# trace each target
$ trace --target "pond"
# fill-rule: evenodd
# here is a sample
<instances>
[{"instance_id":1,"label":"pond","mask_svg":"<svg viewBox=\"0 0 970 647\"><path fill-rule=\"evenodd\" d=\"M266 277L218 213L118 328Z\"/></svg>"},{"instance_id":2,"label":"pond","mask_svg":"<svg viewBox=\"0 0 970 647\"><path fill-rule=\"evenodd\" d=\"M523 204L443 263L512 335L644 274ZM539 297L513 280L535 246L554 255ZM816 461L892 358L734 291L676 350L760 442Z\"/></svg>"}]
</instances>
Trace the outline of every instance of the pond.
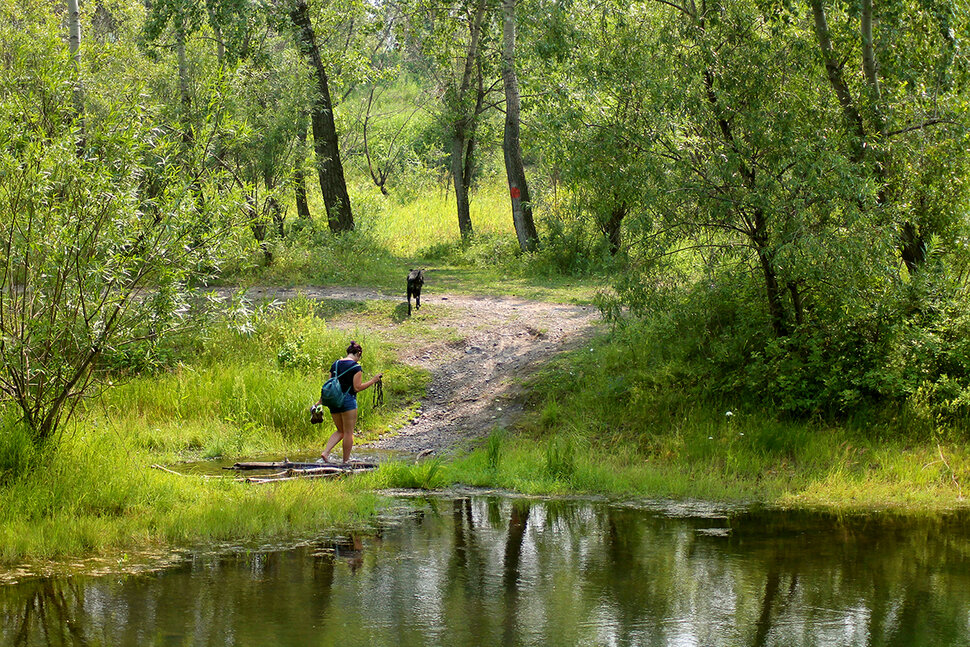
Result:
<instances>
[{"instance_id":1,"label":"pond","mask_svg":"<svg viewBox=\"0 0 970 647\"><path fill-rule=\"evenodd\" d=\"M837 517L821 513L719 508L704 504L609 504L592 501L538 500L477 493L456 494L407 499L407 512L381 520L371 533L312 541L293 549L194 554L172 567L144 574L31 578L0 586L0 645L447 645L785 645L970 645L970 519L964 514L917 520L880 515Z\"/></svg>"}]
</instances>

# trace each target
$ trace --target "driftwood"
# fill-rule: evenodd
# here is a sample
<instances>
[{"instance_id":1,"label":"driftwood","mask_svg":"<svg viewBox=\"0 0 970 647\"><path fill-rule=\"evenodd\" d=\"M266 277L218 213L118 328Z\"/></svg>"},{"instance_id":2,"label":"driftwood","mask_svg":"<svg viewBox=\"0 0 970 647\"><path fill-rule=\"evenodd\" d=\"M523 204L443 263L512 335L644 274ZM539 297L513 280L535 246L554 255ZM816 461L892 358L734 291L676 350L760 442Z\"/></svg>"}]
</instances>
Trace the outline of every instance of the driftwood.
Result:
<instances>
[{"instance_id":1,"label":"driftwood","mask_svg":"<svg viewBox=\"0 0 970 647\"><path fill-rule=\"evenodd\" d=\"M373 463L356 462L347 464L309 463L292 462L288 460L273 462L238 462L231 466L223 469L240 471L247 470L269 470L273 469L282 470L271 474L239 478L235 480L248 483L261 484L300 479L332 478L354 473L374 470L378 466Z\"/></svg>"},{"instance_id":2,"label":"driftwood","mask_svg":"<svg viewBox=\"0 0 970 647\"><path fill-rule=\"evenodd\" d=\"M353 462L348 464L338 463L305 463L285 461L280 461L276 462L238 462L231 466L222 468L228 470L247 470L270 469L295 470L334 469L344 472L351 471L368 471L376 468L377 464L362 462Z\"/></svg>"},{"instance_id":3,"label":"driftwood","mask_svg":"<svg viewBox=\"0 0 970 647\"><path fill-rule=\"evenodd\" d=\"M261 484L301 479L332 478L357 472L370 471L377 468L369 464L355 464L347 467L343 467L335 465L323 465L310 468L299 468L289 469L269 475L236 479L248 483ZM361 465L368 465L366 468Z\"/></svg>"},{"instance_id":4,"label":"driftwood","mask_svg":"<svg viewBox=\"0 0 970 647\"><path fill-rule=\"evenodd\" d=\"M235 481L259 484L300 479L327 478L332 478L354 473L371 471L377 468L376 463L356 462L346 464L327 464L290 462L285 460L277 462L238 462L230 467L224 467L225 470L268 470L275 469L280 471L258 476L236 478ZM193 474L182 473L154 463L151 467L174 475L207 479L218 479L226 477L215 475Z\"/></svg>"}]
</instances>

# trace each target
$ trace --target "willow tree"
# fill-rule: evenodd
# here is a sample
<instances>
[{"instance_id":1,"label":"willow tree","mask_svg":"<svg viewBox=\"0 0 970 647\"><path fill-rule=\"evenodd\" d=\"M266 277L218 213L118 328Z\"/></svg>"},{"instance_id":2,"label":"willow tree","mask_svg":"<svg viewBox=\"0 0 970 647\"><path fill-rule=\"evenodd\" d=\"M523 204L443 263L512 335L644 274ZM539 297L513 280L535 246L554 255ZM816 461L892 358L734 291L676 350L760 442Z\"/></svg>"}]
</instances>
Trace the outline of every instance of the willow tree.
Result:
<instances>
[{"instance_id":1,"label":"willow tree","mask_svg":"<svg viewBox=\"0 0 970 647\"><path fill-rule=\"evenodd\" d=\"M51 25L55 16L40 24L12 21L0 11L0 44L16 61L29 62L14 73L0 75L0 137L5 143L0 157L0 400L18 410L35 444L53 440L78 403L102 383L96 370L101 356L177 326L187 284L195 268L207 264L224 227L210 225L224 220L226 196L213 195L202 214L191 203L191 183L179 168L155 162L182 146L180 134L158 127L152 107L120 103L123 99L102 97L97 117L87 121L85 156L76 156L73 107L66 95L74 72ZM150 198L144 194L143 178L154 171L158 185ZM209 128L195 145L209 145L216 132ZM203 238L196 224L203 217L210 222ZM46 121L33 118L39 106L46 106Z\"/></svg>"},{"instance_id":2,"label":"willow tree","mask_svg":"<svg viewBox=\"0 0 970 647\"><path fill-rule=\"evenodd\" d=\"M502 74L506 104L506 115L504 132L503 149L514 225L521 251L534 251L538 246L539 240L533 217L531 197L525 171L520 140L520 124L521 102L518 79L516 71L516 0L503 0L502 8L503 28L502 55Z\"/></svg>"},{"instance_id":3,"label":"willow tree","mask_svg":"<svg viewBox=\"0 0 970 647\"><path fill-rule=\"evenodd\" d=\"M845 157L876 184L875 200L871 208L880 212L879 219L896 229L900 257L911 275L915 275L926 261L930 238L941 235L950 240L956 223L953 200L967 162L961 143L966 113L966 61L959 57L958 34L968 27L968 10L950 1L875 3L865 0L857 7L821 0L808 0L813 30L818 45L819 75L826 79L841 111Z\"/></svg>"}]
</instances>

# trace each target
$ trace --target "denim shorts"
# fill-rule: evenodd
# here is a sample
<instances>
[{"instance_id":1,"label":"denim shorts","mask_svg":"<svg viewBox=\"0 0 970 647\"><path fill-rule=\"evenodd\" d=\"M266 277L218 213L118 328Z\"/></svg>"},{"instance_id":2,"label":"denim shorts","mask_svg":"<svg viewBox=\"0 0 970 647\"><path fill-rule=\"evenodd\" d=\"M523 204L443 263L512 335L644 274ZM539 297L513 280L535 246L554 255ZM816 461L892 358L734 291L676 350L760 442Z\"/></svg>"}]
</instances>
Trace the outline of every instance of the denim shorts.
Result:
<instances>
[{"instance_id":1,"label":"denim shorts","mask_svg":"<svg viewBox=\"0 0 970 647\"><path fill-rule=\"evenodd\" d=\"M329 407L332 414L336 414L358 409L357 408L357 404L356 395L350 392L346 393L342 404L338 407Z\"/></svg>"}]
</instances>

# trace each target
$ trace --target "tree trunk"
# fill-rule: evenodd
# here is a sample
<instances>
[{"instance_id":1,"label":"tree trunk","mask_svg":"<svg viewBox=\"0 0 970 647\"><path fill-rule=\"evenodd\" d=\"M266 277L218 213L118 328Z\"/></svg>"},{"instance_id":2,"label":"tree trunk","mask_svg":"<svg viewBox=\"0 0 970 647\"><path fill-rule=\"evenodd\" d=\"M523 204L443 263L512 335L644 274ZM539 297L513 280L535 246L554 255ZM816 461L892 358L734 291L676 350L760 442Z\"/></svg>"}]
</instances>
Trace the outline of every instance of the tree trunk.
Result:
<instances>
[{"instance_id":1,"label":"tree trunk","mask_svg":"<svg viewBox=\"0 0 970 647\"><path fill-rule=\"evenodd\" d=\"M767 302L773 330L777 337L785 337L789 336L789 330L777 274L777 270L774 265L774 253L770 246L765 230L764 213L755 213L754 220L755 229L752 241L756 249L765 283Z\"/></svg>"},{"instance_id":2,"label":"tree trunk","mask_svg":"<svg viewBox=\"0 0 970 647\"><path fill-rule=\"evenodd\" d=\"M863 159L865 152L864 144L866 137L865 128L861 116L842 73L843 66L837 60L833 51L826 18L821 0L810 0L814 20L815 30L829 82L835 93L843 112L843 117L851 139L850 146L852 151L851 158L856 163Z\"/></svg>"},{"instance_id":3,"label":"tree trunk","mask_svg":"<svg viewBox=\"0 0 970 647\"><path fill-rule=\"evenodd\" d=\"M313 73L317 91L311 116L311 122L320 184L327 212L329 227L334 233L354 230L354 221L340 156L328 78L322 62L305 0L297 0L290 13L291 20L297 28L301 49Z\"/></svg>"},{"instance_id":4,"label":"tree trunk","mask_svg":"<svg viewBox=\"0 0 970 647\"><path fill-rule=\"evenodd\" d=\"M466 151L471 146L467 146L463 135L460 131L454 136L451 160L453 182L456 193L456 203L459 228L462 239L467 239L473 235L473 227L470 215L469 190L464 170L466 166Z\"/></svg>"},{"instance_id":5,"label":"tree trunk","mask_svg":"<svg viewBox=\"0 0 970 647\"><path fill-rule=\"evenodd\" d=\"M603 226L603 230L609 240L610 252L614 256L620 251L622 242L621 233L621 227L624 219L628 212L628 205L622 202L612 209L609 218Z\"/></svg>"},{"instance_id":6,"label":"tree trunk","mask_svg":"<svg viewBox=\"0 0 970 647\"><path fill-rule=\"evenodd\" d=\"M474 153L475 123L483 101L483 92L480 70L475 109L470 111L465 107L478 60L481 31L486 9L486 0L479 0L469 28L469 41L461 80L457 90L453 128L451 167L456 194L457 212L460 232L463 239L467 239L473 234L468 193L473 169Z\"/></svg>"},{"instance_id":7,"label":"tree trunk","mask_svg":"<svg viewBox=\"0 0 970 647\"><path fill-rule=\"evenodd\" d=\"M297 142L293 178L297 214L298 220L308 223L312 220L308 202L304 169L307 134L307 124L308 114L302 109L298 115Z\"/></svg>"},{"instance_id":8,"label":"tree trunk","mask_svg":"<svg viewBox=\"0 0 970 647\"><path fill-rule=\"evenodd\" d=\"M877 67L872 30L872 0L862 0L861 17L861 27L863 62L863 68L870 97L870 104L872 108L876 129L881 134L885 134L885 125L880 104L881 96L877 73Z\"/></svg>"},{"instance_id":9,"label":"tree trunk","mask_svg":"<svg viewBox=\"0 0 970 647\"><path fill-rule=\"evenodd\" d=\"M389 195L386 186L388 171L387 167L382 171L379 166L375 169L370 152L370 148L368 136L368 126L370 121L372 104L375 88L372 86L369 92L366 111L362 129L364 152L368 167L369 172L373 181L384 196Z\"/></svg>"},{"instance_id":10,"label":"tree trunk","mask_svg":"<svg viewBox=\"0 0 970 647\"><path fill-rule=\"evenodd\" d=\"M840 103L853 145L851 160L857 164L869 157L868 163L879 185L877 192L877 204L881 207L890 201L890 177L891 155L885 144L873 146L867 139L885 138L888 130L887 116L883 109L881 92L878 77L878 68L873 37L873 13L872 0L862 0L860 15L860 33L865 100L860 104L866 108L874 132L867 132L859 107L860 103L852 97L848 85L842 75L843 62L838 62L832 47L822 0L809 0L814 16L815 30L830 83ZM908 220L903 222L898 247L902 259L911 274L917 272L925 261L925 241L928 233L920 231L918 224Z\"/></svg>"},{"instance_id":11,"label":"tree trunk","mask_svg":"<svg viewBox=\"0 0 970 647\"><path fill-rule=\"evenodd\" d=\"M285 238L285 211L283 207L277 199L274 193L276 186L276 179L268 173L264 175L264 183L267 193L267 197L264 203L264 219L272 222L280 239Z\"/></svg>"},{"instance_id":12,"label":"tree trunk","mask_svg":"<svg viewBox=\"0 0 970 647\"><path fill-rule=\"evenodd\" d=\"M244 205L244 209L250 224L250 228L264 255L264 259L267 265L271 265L273 261L273 255L266 241L266 236L268 232L267 219L259 214L256 195L251 194L247 194Z\"/></svg>"},{"instance_id":13,"label":"tree trunk","mask_svg":"<svg viewBox=\"0 0 970 647\"><path fill-rule=\"evenodd\" d=\"M182 132L183 143L190 144L194 137L191 125L191 120L189 114L191 106L191 101L189 89L188 68L188 64L185 46L185 33L184 24L178 24L176 31L176 45L178 65L178 72L179 92L183 123L183 134Z\"/></svg>"},{"instance_id":14,"label":"tree trunk","mask_svg":"<svg viewBox=\"0 0 970 647\"><path fill-rule=\"evenodd\" d=\"M506 115L504 135L504 156L511 202L513 221L521 251L534 251L538 246L538 236L534 222L530 195L522 158L520 140L520 96L515 67L515 41L516 37L515 6L516 0L503 0L503 37L502 70L506 102Z\"/></svg>"},{"instance_id":15,"label":"tree trunk","mask_svg":"<svg viewBox=\"0 0 970 647\"><path fill-rule=\"evenodd\" d=\"M80 50L81 34L79 8L79 0L67 0L69 31L69 45L75 76L73 95L73 99L75 114L81 133L77 146L79 155L83 152L85 144L84 101L84 89L81 71L81 57Z\"/></svg>"}]
</instances>

